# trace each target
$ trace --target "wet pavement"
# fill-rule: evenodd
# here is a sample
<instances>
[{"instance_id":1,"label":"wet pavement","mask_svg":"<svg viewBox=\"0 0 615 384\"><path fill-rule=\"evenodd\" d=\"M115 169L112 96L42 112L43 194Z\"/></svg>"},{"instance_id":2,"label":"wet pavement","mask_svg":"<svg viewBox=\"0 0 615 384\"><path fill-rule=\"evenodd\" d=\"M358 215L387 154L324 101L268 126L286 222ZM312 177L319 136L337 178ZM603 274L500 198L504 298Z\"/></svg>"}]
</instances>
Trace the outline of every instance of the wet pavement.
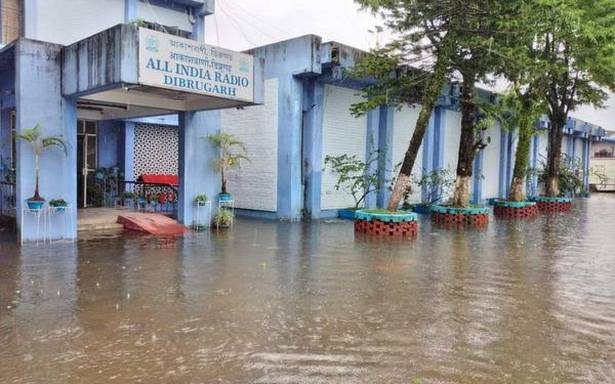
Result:
<instances>
[{"instance_id":1,"label":"wet pavement","mask_svg":"<svg viewBox=\"0 0 615 384\"><path fill-rule=\"evenodd\" d=\"M615 381L615 195L598 195L587 201L576 201L572 213L544 216L528 221L493 220L485 230L458 231L432 227L428 221L421 221L419 237L412 241L376 241L354 237L350 222L334 221L309 224L240 220L229 233L201 233L173 241L138 236L92 237L74 244L56 244L46 247L26 246L20 249L10 242L0 240L0 383L413 383L604 383Z\"/></svg>"}]
</instances>

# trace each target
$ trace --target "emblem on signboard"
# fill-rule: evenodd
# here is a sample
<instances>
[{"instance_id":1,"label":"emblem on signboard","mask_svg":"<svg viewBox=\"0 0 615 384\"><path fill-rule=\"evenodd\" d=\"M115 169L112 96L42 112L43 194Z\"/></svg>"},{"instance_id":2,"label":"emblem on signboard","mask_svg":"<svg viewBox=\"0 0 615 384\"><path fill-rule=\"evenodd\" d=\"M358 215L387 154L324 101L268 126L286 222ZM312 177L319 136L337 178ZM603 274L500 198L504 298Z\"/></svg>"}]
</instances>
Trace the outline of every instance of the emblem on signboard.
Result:
<instances>
[{"instance_id":1,"label":"emblem on signboard","mask_svg":"<svg viewBox=\"0 0 615 384\"><path fill-rule=\"evenodd\" d=\"M157 37L151 35L146 37L145 42L146 45L145 49L149 51L155 52L159 52L160 47L160 43Z\"/></svg>"},{"instance_id":2,"label":"emblem on signboard","mask_svg":"<svg viewBox=\"0 0 615 384\"><path fill-rule=\"evenodd\" d=\"M248 61L244 59L240 59L239 68L240 71L245 72L249 72L250 70L249 66L249 62Z\"/></svg>"}]
</instances>

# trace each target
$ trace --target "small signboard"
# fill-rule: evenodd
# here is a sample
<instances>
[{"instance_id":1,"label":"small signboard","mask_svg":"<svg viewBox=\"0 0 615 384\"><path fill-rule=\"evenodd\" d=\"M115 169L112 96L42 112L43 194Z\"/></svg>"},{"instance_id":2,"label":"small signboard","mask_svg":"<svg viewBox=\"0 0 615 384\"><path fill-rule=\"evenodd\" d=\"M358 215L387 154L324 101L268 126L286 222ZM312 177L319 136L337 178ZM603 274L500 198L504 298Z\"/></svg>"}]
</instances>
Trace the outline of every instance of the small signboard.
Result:
<instances>
[{"instance_id":1,"label":"small signboard","mask_svg":"<svg viewBox=\"0 0 615 384\"><path fill-rule=\"evenodd\" d=\"M253 102L253 56L201 43L191 40L143 28L139 28L139 83L144 85L229 99Z\"/></svg>"}]
</instances>

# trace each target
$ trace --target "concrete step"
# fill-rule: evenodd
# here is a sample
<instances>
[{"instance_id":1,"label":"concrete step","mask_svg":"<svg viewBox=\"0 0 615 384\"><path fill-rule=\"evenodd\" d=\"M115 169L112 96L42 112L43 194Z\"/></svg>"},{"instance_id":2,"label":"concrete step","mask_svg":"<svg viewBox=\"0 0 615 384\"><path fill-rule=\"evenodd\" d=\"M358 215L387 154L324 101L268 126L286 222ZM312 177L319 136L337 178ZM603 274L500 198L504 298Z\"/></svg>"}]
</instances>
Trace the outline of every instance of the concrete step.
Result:
<instances>
[{"instance_id":1,"label":"concrete step","mask_svg":"<svg viewBox=\"0 0 615 384\"><path fill-rule=\"evenodd\" d=\"M146 213L133 212L129 213L123 213L118 216L117 222L123 225L125 229L135 231L143 232L155 235L164 236L172 236L184 234L188 230L185 226L170 218L161 214L151 213Z\"/></svg>"}]
</instances>

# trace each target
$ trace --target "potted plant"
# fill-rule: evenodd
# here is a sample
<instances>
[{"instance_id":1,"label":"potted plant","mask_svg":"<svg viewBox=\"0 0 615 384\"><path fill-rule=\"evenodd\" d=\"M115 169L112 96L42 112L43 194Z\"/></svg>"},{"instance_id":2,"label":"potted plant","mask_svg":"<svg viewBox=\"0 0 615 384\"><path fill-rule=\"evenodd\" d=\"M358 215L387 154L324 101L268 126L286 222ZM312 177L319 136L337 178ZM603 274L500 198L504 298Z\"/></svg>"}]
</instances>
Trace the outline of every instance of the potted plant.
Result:
<instances>
[{"instance_id":1,"label":"potted plant","mask_svg":"<svg viewBox=\"0 0 615 384\"><path fill-rule=\"evenodd\" d=\"M226 228L230 227L233 221L234 217L232 211L228 209L220 208L216 214L214 216L213 221L217 228Z\"/></svg>"},{"instance_id":2,"label":"potted plant","mask_svg":"<svg viewBox=\"0 0 615 384\"><path fill-rule=\"evenodd\" d=\"M221 174L221 191L218 197L220 202L231 201L232 197L227 190L227 174L229 170L240 166L240 161L243 159L249 161L247 157L247 151L244 143L238 139L235 135L224 133L217 133L208 137L209 141L219 149L220 153L218 158L213 161L213 166Z\"/></svg>"},{"instance_id":3,"label":"potted plant","mask_svg":"<svg viewBox=\"0 0 615 384\"><path fill-rule=\"evenodd\" d=\"M407 202L407 195L405 199L404 206L409 208L411 207L414 212L422 214L429 214L431 211L431 206L437 203L450 194L454 185L454 179L448 169L436 169L429 172L423 173L420 178L414 178L413 181L422 192L421 202L412 206Z\"/></svg>"},{"instance_id":4,"label":"potted plant","mask_svg":"<svg viewBox=\"0 0 615 384\"><path fill-rule=\"evenodd\" d=\"M136 198L137 197L135 193L131 192L123 192L121 196L122 205L126 207L134 207L135 202Z\"/></svg>"},{"instance_id":5,"label":"potted plant","mask_svg":"<svg viewBox=\"0 0 615 384\"><path fill-rule=\"evenodd\" d=\"M55 208L56 208L57 211L61 212L65 210L68 205L68 204L63 198L59 198L57 199L53 199L49 201L49 206Z\"/></svg>"},{"instance_id":6,"label":"potted plant","mask_svg":"<svg viewBox=\"0 0 615 384\"><path fill-rule=\"evenodd\" d=\"M365 205L365 200L370 194L377 193L388 180L381 180L377 165L383 162L383 152L379 150L372 150L365 161L358 158L358 156L345 154L338 156L333 156L327 155L325 158L325 169L330 169L337 177L336 183L334 187L336 191L343 190L351 195L355 203L353 207L338 210L338 217L345 219L354 219L356 211Z\"/></svg>"},{"instance_id":7,"label":"potted plant","mask_svg":"<svg viewBox=\"0 0 615 384\"><path fill-rule=\"evenodd\" d=\"M208 200L208 198L206 194L200 193L201 194L197 194L194 200L195 204L200 207L205 206Z\"/></svg>"},{"instance_id":8,"label":"potted plant","mask_svg":"<svg viewBox=\"0 0 615 384\"><path fill-rule=\"evenodd\" d=\"M58 136L42 136L41 128L40 124L36 124L33 128L23 129L21 134L15 135L16 140L24 141L30 144L35 156L35 188L34 195L26 201L29 209L41 209L45 202L44 198L40 196L39 191L40 167L40 157L44 151L53 147L59 147L64 150L65 155L68 155L68 149L66 144L62 137Z\"/></svg>"}]
</instances>

